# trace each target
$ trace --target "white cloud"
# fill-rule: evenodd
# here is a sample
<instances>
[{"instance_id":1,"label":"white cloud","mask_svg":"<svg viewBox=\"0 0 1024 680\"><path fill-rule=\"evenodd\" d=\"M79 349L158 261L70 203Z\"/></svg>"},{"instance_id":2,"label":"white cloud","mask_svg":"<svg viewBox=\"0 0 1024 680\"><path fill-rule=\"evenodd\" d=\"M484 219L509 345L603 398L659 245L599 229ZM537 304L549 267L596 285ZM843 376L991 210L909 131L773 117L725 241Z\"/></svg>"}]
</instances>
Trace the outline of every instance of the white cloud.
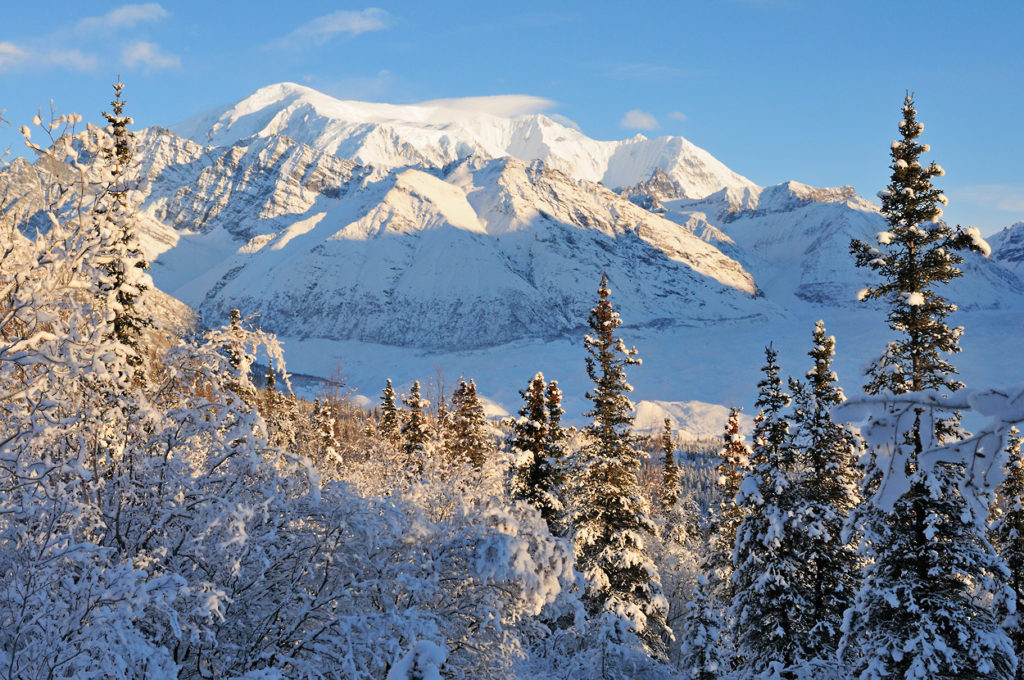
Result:
<instances>
[{"instance_id":1,"label":"white cloud","mask_svg":"<svg viewBox=\"0 0 1024 680\"><path fill-rule=\"evenodd\" d=\"M96 56L76 49L55 49L41 52L28 50L9 42L0 42L0 71L20 66L54 66L82 71L88 71L93 69L97 66L98 60Z\"/></svg>"},{"instance_id":2,"label":"white cloud","mask_svg":"<svg viewBox=\"0 0 1024 680\"><path fill-rule=\"evenodd\" d=\"M678 111L674 111L668 114L669 118L682 122L689 120L686 114Z\"/></svg>"},{"instance_id":3,"label":"white cloud","mask_svg":"<svg viewBox=\"0 0 1024 680\"><path fill-rule=\"evenodd\" d=\"M390 26L390 16L385 10L377 8L368 8L360 11L341 10L314 19L300 26L281 38L273 42L271 46L282 47L301 47L311 44L322 45L340 35L355 36L372 31L387 30Z\"/></svg>"},{"instance_id":4,"label":"white cloud","mask_svg":"<svg viewBox=\"0 0 1024 680\"><path fill-rule=\"evenodd\" d=\"M575 130L582 133L582 130L576 122L565 116L560 114L549 114L550 118L564 126Z\"/></svg>"},{"instance_id":5,"label":"white cloud","mask_svg":"<svg viewBox=\"0 0 1024 680\"><path fill-rule=\"evenodd\" d=\"M541 97L526 95L495 95L491 96L439 99L420 103L420 105L474 112L488 113L496 116L511 117L522 115L541 113L550 109L556 105L554 101Z\"/></svg>"},{"instance_id":6,"label":"white cloud","mask_svg":"<svg viewBox=\"0 0 1024 680\"><path fill-rule=\"evenodd\" d=\"M654 116L639 109L634 109L627 112L620 122L620 126L624 128L631 129L652 130L658 127L658 122Z\"/></svg>"},{"instance_id":7,"label":"white cloud","mask_svg":"<svg viewBox=\"0 0 1024 680\"><path fill-rule=\"evenodd\" d=\"M52 50L40 56L41 60L47 63L55 66L69 68L81 71L89 71L95 69L98 63L98 58L94 55L75 49L69 50Z\"/></svg>"},{"instance_id":8,"label":"white cloud","mask_svg":"<svg viewBox=\"0 0 1024 680\"><path fill-rule=\"evenodd\" d=\"M81 20L76 24L76 30L80 32L90 32L104 30L114 30L122 28L130 28L142 23L155 21L169 16L168 12L158 3L124 5L114 9L99 17L88 17Z\"/></svg>"},{"instance_id":9,"label":"white cloud","mask_svg":"<svg viewBox=\"0 0 1024 680\"><path fill-rule=\"evenodd\" d=\"M0 42L0 70L4 70L22 61L28 56L27 52L11 42Z\"/></svg>"},{"instance_id":10,"label":"white cloud","mask_svg":"<svg viewBox=\"0 0 1024 680\"><path fill-rule=\"evenodd\" d=\"M954 196L977 205L1004 211L1024 212L1024 187L1004 184L988 184L961 187L958 189L947 192Z\"/></svg>"},{"instance_id":11,"label":"white cloud","mask_svg":"<svg viewBox=\"0 0 1024 680\"><path fill-rule=\"evenodd\" d=\"M125 65L129 67L140 65L147 69L154 70L181 67L180 58L176 55L166 53L155 43L140 41L125 46L122 53L122 59Z\"/></svg>"}]
</instances>

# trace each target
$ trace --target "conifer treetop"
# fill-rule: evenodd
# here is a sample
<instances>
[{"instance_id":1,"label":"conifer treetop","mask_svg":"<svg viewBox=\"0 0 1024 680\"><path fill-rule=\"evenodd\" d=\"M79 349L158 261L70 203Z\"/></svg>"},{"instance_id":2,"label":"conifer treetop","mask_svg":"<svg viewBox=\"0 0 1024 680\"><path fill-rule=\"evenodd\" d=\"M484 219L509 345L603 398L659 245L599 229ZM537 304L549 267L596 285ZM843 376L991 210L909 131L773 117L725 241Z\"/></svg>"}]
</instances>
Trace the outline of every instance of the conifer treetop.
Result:
<instances>
[{"instance_id":1,"label":"conifer treetop","mask_svg":"<svg viewBox=\"0 0 1024 680\"><path fill-rule=\"evenodd\" d=\"M588 320L592 333L585 336L586 370L595 387L585 396L594 403L594 407L583 415L595 419L589 431L599 438L618 438L617 431L630 428L633 421L632 412L633 406L627 395L634 389L626 379L625 366L640 365L642 361L635 347L627 348L622 338L616 337L615 332L623 321L611 305L607 274L603 274L598 291L599 299L597 306L591 310Z\"/></svg>"},{"instance_id":2,"label":"conifer treetop","mask_svg":"<svg viewBox=\"0 0 1024 680\"><path fill-rule=\"evenodd\" d=\"M857 240L850 242L857 266L869 269L879 275L881 282L866 287L857 294L859 299L882 299L889 304L888 324L901 336L900 340L889 344L885 352L869 369L865 391L871 395L886 391L897 394L933 389L955 391L964 385L952 376L958 372L944 355L960 352L961 329L948 326L945 319L957 308L938 293L937 287L963 275L958 267L964 260L956 251L971 250L984 253L987 247L975 228L954 229L941 220L943 207L948 202L943 192L932 185L932 180L946 173L934 160L925 167L920 157L931 149L918 141L924 125L917 120L913 97L908 93L902 108L902 119L899 124L900 137L890 145L891 177L887 188L879 193L889 229L876 234L876 245Z\"/></svg>"}]
</instances>

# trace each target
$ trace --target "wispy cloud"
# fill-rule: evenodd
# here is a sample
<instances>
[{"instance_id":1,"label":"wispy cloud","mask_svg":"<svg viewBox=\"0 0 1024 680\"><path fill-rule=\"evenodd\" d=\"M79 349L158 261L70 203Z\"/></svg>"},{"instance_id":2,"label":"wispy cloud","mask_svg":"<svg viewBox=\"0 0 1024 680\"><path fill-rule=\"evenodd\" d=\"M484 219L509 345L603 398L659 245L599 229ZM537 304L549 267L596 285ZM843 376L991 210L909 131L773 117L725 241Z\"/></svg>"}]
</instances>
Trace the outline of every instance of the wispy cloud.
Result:
<instances>
[{"instance_id":1,"label":"wispy cloud","mask_svg":"<svg viewBox=\"0 0 1024 680\"><path fill-rule=\"evenodd\" d=\"M114 9L101 16L84 18L75 25L76 32L84 32L107 31L133 27L142 23L151 22L166 18L170 14L158 3L147 3L145 4L129 4Z\"/></svg>"},{"instance_id":2,"label":"wispy cloud","mask_svg":"<svg viewBox=\"0 0 1024 680\"><path fill-rule=\"evenodd\" d=\"M390 16L385 10L377 8L368 8L361 11L341 10L314 19L298 27L283 37L272 42L271 46L281 48L292 48L310 45L322 45L339 36L353 37L364 33L385 30L390 27Z\"/></svg>"},{"instance_id":3,"label":"wispy cloud","mask_svg":"<svg viewBox=\"0 0 1024 680\"><path fill-rule=\"evenodd\" d=\"M582 130L576 122L566 116L559 114L549 114L549 117L562 125L582 133Z\"/></svg>"},{"instance_id":4,"label":"wispy cloud","mask_svg":"<svg viewBox=\"0 0 1024 680\"><path fill-rule=\"evenodd\" d=\"M1024 213L1024 186L1020 186L1001 184L987 184L965 186L949 192L955 200L957 198L977 205L1004 211Z\"/></svg>"},{"instance_id":5,"label":"wispy cloud","mask_svg":"<svg viewBox=\"0 0 1024 680\"><path fill-rule=\"evenodd\" d=\"M25 50L10 42L0 42L0 70L5 70L21 62L27 58L28 54Z\"/></svg>"},{"instance_id":6,"label":"wispy cloud","mask_svg":"<svg viewBox=\"0 0 1024 680\"><path fill-rule=\"evenodd\" d=\"M672 119L677 121L684 122L688 120L688 118L686 114L682 112L678 111L673 111L668 114L668 117Z\"/></svg>"},{"instance_id":7,"label":"wispy cloud","mask_svg":"<svg viewBox=\"0 0 1024 680\"><path fill-rule=\"evenodd\" d=\"M474 112L480 112L505 117L512 117L522 115L541 113L549 110L557 104L553 101L539 96L510 94L489 96L442 99L433 100L420 103L424 106L432 106Z\"/></svg>"},{"instance_id":8,"label":"wispy cloud","mask_svg":"<svg viewBox=\"0 0 1024 680\"><path fill-rule=\"evenodd\" d=\"M624 128L631 129L652 130L658 127L658 122L654 116L639 109L634 109L627 112L620 122L620 126Z\"/></svg>"},{"instance_id":9,"label":"wispy cloud","mask_svg":"<svg viewBox=\"0 0 1024 680\"><path fill-rule=\"evenodd\" d=\"M181 63L178 56L164 52L156 43L141 41L125 45L122 53L122 61L128 67L141 66L148 70L156 70L180 67Z\"/></svg>"},{"instance_id":10,"label":"wispy cloud","mask_svg":"<svg viewBox=\"0 0 1024 680\"><path fill-rule=\"evenodd\" d=\"M47 34L38 34L24 41L12 42L0 42L0 71L17 69L52 68L91 71L97 68L101 60L113 59L120 43L109 40L109 36L101 35L120 30L131 29L141 24L158 21L170 15L159 3L121 5L101 15L83 18L72 25L59 26ZM128 66L142 65L148 70L162 69L180 66L180 60L177 56L163 52L155 43L135 41L122 48L121 61Z\"/></svg>"},{"instance_id":11,"label":"wispy cloud","mask_svg":"<svg viewBox=\"0 0 1024 680\"><path fill-rule=\"evenodd\" d=\"M98 58L94 55L75 49L64 49L34 50L26 47L22 47L10 42L0 42L0 71L8 70L19 67L44 67L53 66L81 71L91 71L97 66Z\"/></svg>"},{"instance_id":12,"label":"wispy cloud","mask_svg":"<svg viewBox=\"0 0 1024 680\"><path fill-rule=\"evenodd\" d=\"M68 50L51 50L40 55L41 60L47 64L59 67L68 68L81 71L90 71L96 68L99 60L98 56L75 49Z\"/></svg>"}]
</instances>

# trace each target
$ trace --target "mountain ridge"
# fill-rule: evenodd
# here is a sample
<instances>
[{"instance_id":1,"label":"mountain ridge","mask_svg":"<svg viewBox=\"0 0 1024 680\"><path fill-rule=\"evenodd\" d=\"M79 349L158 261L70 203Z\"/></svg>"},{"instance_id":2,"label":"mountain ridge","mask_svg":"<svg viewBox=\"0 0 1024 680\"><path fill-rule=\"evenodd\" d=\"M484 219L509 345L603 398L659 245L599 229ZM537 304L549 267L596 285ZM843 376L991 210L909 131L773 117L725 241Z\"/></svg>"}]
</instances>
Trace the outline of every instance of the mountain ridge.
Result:
<instances>
[{"instance_id":1,"label":"mountain ridge","mask_svg":"<svg viewBox=\"0 0 1024 680\"><path fill-rule=\"evenodd\" d=\"M688 197L701 198L726 185L740 190L757 186L681 136L651 139L638 135L625 140L603 142L591 139L578 130L541 113L504 117L481 111L470 111L432 102L416 105L376 104L335 99L307 87L291 83L278 83L261 89L237 102L208 111L170 127L174 133L209 146L228 146L246 137L284 135L294 140L365 165L387 168L418 165L438 168L476 154L493 158L508 156L527 161L539 159L573 177L594 181L615 188L643 181L659 168L679 182Z\"/></svg>"}]
</instances>

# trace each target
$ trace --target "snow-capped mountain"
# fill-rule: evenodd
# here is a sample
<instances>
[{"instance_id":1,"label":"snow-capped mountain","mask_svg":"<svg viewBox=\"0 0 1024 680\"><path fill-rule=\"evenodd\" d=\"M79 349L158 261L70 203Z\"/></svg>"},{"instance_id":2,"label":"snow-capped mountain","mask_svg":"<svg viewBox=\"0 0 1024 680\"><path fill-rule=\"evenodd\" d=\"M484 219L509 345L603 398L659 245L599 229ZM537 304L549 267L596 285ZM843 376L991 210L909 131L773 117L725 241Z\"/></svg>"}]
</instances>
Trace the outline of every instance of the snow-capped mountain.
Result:
<instances>
[{"instance_id":1,"label":"snow-capped mountain","mask_svg":"<svg viewBox=\"0 0 1024 680\"><path fill-rule=\"evenodd\" d=\"M573 177L602 183L611 188L635 184L647 179L658 168L678 183L685 197L702 198L726 186L739 192L757 185L726 167L706 151L677 136L648 139L641 135L622 141L596 141L546 115L526 115L510 118L456 108L451 104L394 105L337 100L312 89L291 83L281 83L265 87L239 102L207 112L171 128L177 134L210 146L229 146L244 138L284 135L309 146L362 164L380 168L411 166L439 168L475 155L493 158L508 156L524 161L543 160L547 166Z\"/></svg>"},{"instance_id":2,"label":"snow-capped mountain","mask_svg":"<svg viewBox=\"0 0 1024 680\"><path fill-rule=\"evenodd\" d=\"M604 270L617 289L621 306L635 325L700 324L775 313L742 266L710 244L594 182L573 179L538 162L473 157L440 171L400 168L380 174L283 137L253 137L226 148L205 148L156 128L141 137L138 150L148 182L142 213L175 232L163 252L154 252L154 279L164 288L201 311L209 323L225 318L230 307L261 313L264 326L279 333L343 340L355 340L435 350L490 346L515 340L560 336L581 327L590 307L597 279Z\"/></svg>"},{"instance_id":3,"label":"snow-capped mountain","mask_svg":"<svg viewBox=\"0 0 1024 680\"><path fill-rule=\"evenodd\" d=\"M838 340L837 372L854 391L862 366L885 345L884 308L854 301L871 274L852 266L850 239L872 240L886 225L877 208L847 187L816 188L793 182L760 188L680 138L599 142L544 116L501 117L437 106L401 107L334 100L300 86L280 85L174 128L187 137L154 127L138 134L135 158L143 181L135 195L143 241L157 286L200 311L206 324L219 325L234 306L283 338L291 371L327 378L342 364L351 384L371 398L389 376L399 389L434 375L474 377L496 412L517 410L520 390L538 369L561 383L570 415L584 412L587 384L580 341L602 270L608 273L628 344L636 343L646 363L630 372L644 420L659 426L665 417L704 423L693 436L705 436L727 406L740 405L753 396L763 346L774 342L785 371L802 376L812 324L821 317ZM1024 292L1020 266L1024 228L1018 225L993 238L994 257L968 256L962 277L943 292L964 311L953 321L968 327L957 365L969 385L1024 379L1018 341L1004 330L1024 324ZM20 159L4 171L12 180L8 196L31 195L32 184L18 181Z\"/></svg>"},{"instance_id":4,"label":"snow-capped mountain","mask_svg":"<svg viewBox=\"0 0 1024 680\"><path fill-rule=\"evenodd\" d=\"M988 239L992 249L992 258L1020 274L1024 274L1024 220L1005 228Z\"/></svg>"},{"instance_id":5,"label":"snow-capped mountain","mask_svg":"<svg viewBox=\"0 0 1024 680\"><path fill-rule=\"evenodd\" d=\"M877 206L857 195L851 187L816 188L792 181L769 187L739 192L726 188L699 201L683 198L663 174L623 191L638 205L648 206L738 260L754 277L769 299L787 307L802 302L851 308L858 305L854 294L872 278L870 273L856 268L848 252L852 238L874 243L876 234L888 228ZM977 254L965 254L964 277L953 281L944 294L959 301L963 309L1011 309L1020 304L1024 283L1006 266L1013 263L995 256L990 259Z\"/></svg>"},{"instance_id":6,"label":"snow-capped mountain","mask_svg":"<svg viewBox=\"0 0 1024 680\"><path fill-rule=\"evenodd\" d=\"M684 440L704 440L720 437L729 415L729 409L723 406L699 401L680 402L652 401L643 400L635 404L634 419L634 430L657 436L664 429L664 421L668 418L670 426L677 436ZM748 436L752 430L753 420L750 416L741 415L741 431Z\"/></svg>"}]
</instances>

